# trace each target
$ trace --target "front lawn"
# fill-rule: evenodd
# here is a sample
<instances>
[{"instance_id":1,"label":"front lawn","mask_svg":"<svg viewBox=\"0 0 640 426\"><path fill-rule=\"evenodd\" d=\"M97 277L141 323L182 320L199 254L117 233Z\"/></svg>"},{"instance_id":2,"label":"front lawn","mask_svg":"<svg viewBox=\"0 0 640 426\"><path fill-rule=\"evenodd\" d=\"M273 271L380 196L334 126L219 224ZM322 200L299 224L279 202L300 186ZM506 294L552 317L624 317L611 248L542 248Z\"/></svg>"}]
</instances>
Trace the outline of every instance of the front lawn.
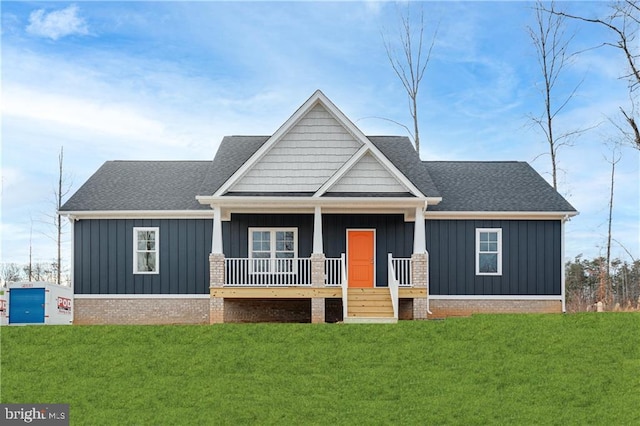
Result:
<instances>
[{"instance_id":1,"label":"front lawn","mask_svg":"<svg viewBox=\"0 0 640 426\"><path fill-rule=\"evenodd\" d=\"M569 315L524 315L478 316L440 321L401 322L395 325L295 324L229 324L210 326L51 326L1 327L0 401L4 403L69 403L71 424L103 425L110 424L196 425L201 424L512 424L595 424L622 425L640 424L640 313L573 314Z\"/></svg>"}]
</instances>

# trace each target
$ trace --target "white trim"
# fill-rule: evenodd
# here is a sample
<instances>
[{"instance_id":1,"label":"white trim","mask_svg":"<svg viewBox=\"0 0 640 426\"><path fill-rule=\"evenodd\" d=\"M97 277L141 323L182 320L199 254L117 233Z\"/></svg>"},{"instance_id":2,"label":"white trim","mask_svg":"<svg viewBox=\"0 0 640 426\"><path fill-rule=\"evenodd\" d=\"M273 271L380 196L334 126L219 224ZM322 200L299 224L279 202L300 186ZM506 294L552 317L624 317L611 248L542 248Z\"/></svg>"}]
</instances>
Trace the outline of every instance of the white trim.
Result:
<instances>
[{"instance_id":1,"label":"white trim","mask_svg":"<svg viewBox=\"0 0 640 426\"><path fill-rule=\"evenodd\" d=\"M502 259L503 255L502 244L502 228L475 228L475 276L502 276ZM479 259L481 253L496 254L497 256L497 272L480 272L480 263ZM497 233L497 251L480 252L480 233Z\"/></svg>"},{"instance_id":2,"label":"white trim","mask_svg":"<svg viewBox=\"0 0 640 426\"><path fill-rule=\"evenodd\" d=\"M70 243L71 247L70 264L70 286L73 294L75 287L75 264L74 260L75 256L75 219L73 216L69 216L68 219L70 223L70 237L71 241Z\"/></svg>"},{"instance_id":3,"label":"white trim","mask_svg":"<svg viewBox=\"0 0 640 426\"><path fill-rule=\"evenodd\" d=\"M347 282L349 282L348 278L349 260L349 232L354 231L369 231L373 233L373 288L377 288L377 257L376 259L377 251L377 230L374 228L346 228L346 245L345 243L346 250L346 263L345 265L347 277Z\"/></svg>"},{"instance_id":4,"label":"white trim","mask_svg":"<svg viewBox=\"0 0 640 426\"><path fill-rule=\"evenodd\" d=\"M561 222L561 236L560 234L561 242L561 259L560 264L561 284L562 306L562 312L566 314L566 286L565 263L565 222L569 219L566 216Z\"/></svg>"},{"instance_id":5,"label":"white trim","mask_svg":"<svg viewBox=\"0 0 640 426\"><path fill-rule=\"evenodd\" d=\"M463 220L468 219L495 219L534 220L560 220L566 217L572 217L578 215L578 212L540 212L518 211L434 211L425 211L425 219Z\"/></svg>"},{"instance_id":6,"label":"white trim","mask_svg":"<svg viewBox=\"0 0 640 426\"><path fill-rule=\"evenodd\" d=\"M277 232L293 232L294 236L294 247L292 261L298 258L298 227L248 227L248 258L253 260L253 232L270 232L270 255L269 259L273 261L270 265L269 271L254 271L253 268L254 263L250 261L250 272L253 274L266 274L270 275L281 274L293 274L297 273L296 267L297 263L293 262L293 271L276 271L274 267L275 261L276 248L277 241L275 236ZM257 259L264 259L262 258L254 258Z\"/></svg>"},{"instance_id":7,"label":"white trim","mask_svg":"<svg viewBox=\"0 0 640 426\"><path fill-rule=\"evenodd\" d=\"M310 197L274 196L249 196L197 196L196 198L200 203L214 206L238 208L253 208L260 209L267 208L290 209L301 209L306 208L309 212L313 212L316 206L346 209L362 207L374 209L385 208L394 208L398 210L409 209L413 212L416 207L424 207L425 201L432 205L441 202L441 198L430 197L426 198L410 197ZM209 218L214 217L211 213Z\"/></svg>"},{"instance_id":8,"label":"white trim","mask_svg":"<svg viewBox=\"0 0 640 426\"><path fill-rule=\"evenodd\" d=\"M210 298L210 294L205 294L75 294L73 298L80 299L206 299Z\"/></svg>"},{"instance_id":9,"label":"white trim","mask_svg":"<svg viewBox=\"0 0 640 426\"><path fill-rule=\"evenodd\" d=\"M160 210L137 210L133 211L129 210L102 210L100 211L61 211L60 214L76 220L83 219L134 219L138 218L151 219L212 219L214 214L212 210L168 210L164 211Z\"/></svg>"},{"instance_id":10,"label":"white trim","mask_svg":"<svg viewBox=\"0 0 640 426\"><path fill-rule=\"evenodd\" d=\"M562 300L562 295L524 295L520 296L516 295L434 295L430 294L427 298L434 300L558 300L558 301Z\"/></svg>"},{"instance_id":11,"label":"white trim","mask_svg":"<svg viewBox=\"0 0 640 426\"><path fill-rule=\"evenodd\" d=\"M158 275L160 270L160 242L159 227L133 227L132 239L133 241L133 275ZM155 249L151 251L151 249L143 252L148 252L155 253L155 271L138 271L138 253L141 252L138 248L138 237L137 233L141 231L154 232L155 236L154 243L155 241Z\"/></svg>"},{"instance_id":12,"label":"white trim","mask_svg":"<svg viewBox=\"0 0 640 426\"><path fill-rule=\"evenodd\" d=\"M323 241L322 213L322 207L316 206L314 210L314 215L313 238L313 243L312 254L324 254Z\"/></svg>"}]
</instances>

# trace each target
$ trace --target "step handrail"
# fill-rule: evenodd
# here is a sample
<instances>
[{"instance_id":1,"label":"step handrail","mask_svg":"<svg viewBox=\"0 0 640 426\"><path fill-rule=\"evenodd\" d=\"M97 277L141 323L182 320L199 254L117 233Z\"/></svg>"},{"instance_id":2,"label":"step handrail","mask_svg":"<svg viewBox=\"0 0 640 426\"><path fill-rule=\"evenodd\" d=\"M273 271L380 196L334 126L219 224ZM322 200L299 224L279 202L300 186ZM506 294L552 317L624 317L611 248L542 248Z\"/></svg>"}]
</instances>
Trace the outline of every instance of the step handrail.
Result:
<instances>
[{"instance_id":1,"label":"step handrail","mask_svg":"<svg viewBox=\"0 0 640 426\"><path fill-rule=\"evenodd\" d=\"M390 293L393 309L394 319L398 320L399 290L399 284L396 278L395 269L394 269L392 253L388 253L388 285Z\"/></svg>"},{"instance_id":2,"label":"step handrail","mask_svg":"<svg viewBox=\"0 0 640 426\"><path fill-rule=\"evenodd\" d=\"M347 319L348 315L348 283L346 271L346 264L345 253L341 253L340 261L341 263L341 283L342 291L343 313L343 320Z\"/></svg>"}]
</instances>

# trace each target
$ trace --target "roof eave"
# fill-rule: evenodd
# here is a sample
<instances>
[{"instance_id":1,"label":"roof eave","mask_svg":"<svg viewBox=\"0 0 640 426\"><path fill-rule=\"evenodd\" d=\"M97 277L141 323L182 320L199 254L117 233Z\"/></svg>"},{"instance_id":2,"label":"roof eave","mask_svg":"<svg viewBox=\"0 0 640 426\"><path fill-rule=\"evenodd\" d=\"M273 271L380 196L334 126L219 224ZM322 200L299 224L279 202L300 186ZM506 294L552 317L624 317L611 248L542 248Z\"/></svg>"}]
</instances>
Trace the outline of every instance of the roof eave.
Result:
<instances>
[{"instance_id":1,"label":"roof eave","mask_svg":"<svg viewBox=\"0 0 640 426\"><path fill-rule=\"evenodd\" d=\"M496 219L535 220L568 220L572 217L578 216L579 212L575 211L431 211L427 210L424 215L428 219L447 219L454 220L477 219Z\"/></svg>"}]
</instances>

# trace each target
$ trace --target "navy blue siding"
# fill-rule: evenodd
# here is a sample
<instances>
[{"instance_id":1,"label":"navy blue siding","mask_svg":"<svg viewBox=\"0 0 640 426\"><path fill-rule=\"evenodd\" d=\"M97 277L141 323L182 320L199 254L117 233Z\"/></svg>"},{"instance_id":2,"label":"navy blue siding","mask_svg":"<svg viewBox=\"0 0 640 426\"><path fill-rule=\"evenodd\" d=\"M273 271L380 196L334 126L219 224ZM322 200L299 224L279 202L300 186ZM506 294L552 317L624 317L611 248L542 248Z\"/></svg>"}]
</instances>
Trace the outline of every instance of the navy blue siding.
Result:
<instances>
[{"instance_id":1,"label":"navy blue siding","mask_svg":"<svg viewBox=\"0 0 640 426\"><path fill-rule=\"evenodd\" d=\"M207 294L209 290L209 254L211 249L212 219L96 219L75 221L74 236L74 280L76 294ZM158 227L160 236L159 249L160 274L133 274L133 227Z\"/></svg>"},{"instance_id":2,"label":"navy blue siding","mask_svg":"<svg viewBox=\"0 0 640 426\"><path fill-rule=\"evenodd\" d=\"M428 220L426 223L427 247L430 257L430 294L441 295L561 295L561 228L560 221L474 220ZM502 276L475 276L475 228L502 228Z\"/></svg>"},{"instance_id":3,"label":"navy blue siding","mask_svg":"<svg viewBox=\"0 0 640 426\"><path fill-rule=\"evenodd\" d=\"M227 258L248 258L248 229L254 227L282 227L297 228L298 232L298 257L305 258L310 257L312 250L313 228L313 215L295 214L232 214L231 222L223 222L223 249L224 253Z\"/></svg>"}]
</instances>

